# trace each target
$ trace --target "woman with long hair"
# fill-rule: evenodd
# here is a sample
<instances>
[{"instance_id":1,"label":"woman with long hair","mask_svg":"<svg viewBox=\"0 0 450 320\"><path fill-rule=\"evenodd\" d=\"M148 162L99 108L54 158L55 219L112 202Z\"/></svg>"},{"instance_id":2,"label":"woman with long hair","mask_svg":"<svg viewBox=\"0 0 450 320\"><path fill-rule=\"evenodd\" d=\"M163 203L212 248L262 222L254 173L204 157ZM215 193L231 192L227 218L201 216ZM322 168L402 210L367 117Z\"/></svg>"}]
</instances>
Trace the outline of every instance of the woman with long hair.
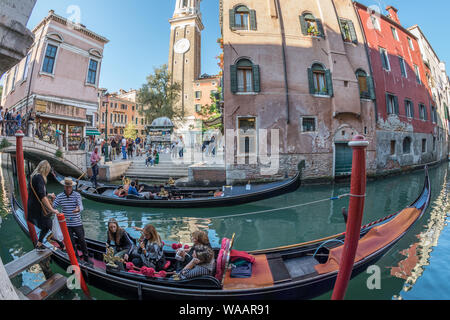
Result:
<instances>
[{"instance_id":1,"label":"woman with long hair","mask_svg":"<svg viewBox=\"0 0 450 320\"><path fill-rule=\"evenodd\" d=\"M117 221L113 217L108 222L107 246L114 246L115 252L117 256L123 256L126 261L134 248L134 243L132 239L129 235L124 229L120 227ZM114 243L114 245L111 244Z\"/></svg>"},{"instance_id":2,"label":"woman with long hair","mask_svg":"<svg viewBox=\"0 0 450 320\"><path fill-rule=\"evenodd\" d=\"M142 235L139 240L139 247L135 248L132 251L130 256L128 260L131 260L135 266L140 267L144 266L153 268L157 271L162 270L165 264L165 258L163 250L163 243L155 227L151 224L147 224L143 229L141 228L134 227L134 229L142 232Z\"/></svg>"},{"instance_id":3,"label":"woman with long hair","mask_svg":"<svg viewBox=\"0 0 450 320\"><path fill-rule=\"evenodd\" d=\"M27 220L40 229L38 240L35 248L40 251L44 249L43 244L44 239L47 234L52 228L52 223L51 214L59 214L58 210L54 209L51 202L55 199L55 194L48 194L46 190L47 177L51 170L51 167L48 161L42 160L31 175L28 189L27 216Z\"/></svg>"},{"instance_id":4,"label":"woman with long hair","mask_svg":"<svg viewBox=\"0 0 450 320\"><path fill-rule=\"evenodd\" d=\"M213 275L215 264L214 253L210 246L199 244L193 246L192 260L178 273L180 279L188 279L208 275Z\"/></svg>"},{"instance_id":5,"label":"woman with long hair","mask_svg":"<svg viewBox=\"0 0 450 320\"><path fill-rule=\"evenodd\" d=\"M198 231L194 231L191 235L191 238L193 245L187 253L184 249L178 249L176 253L177 257L176 267L175 267L177 271L181 270L189 264L193 258L194 247L198 245L206 246L207 247L211 248L211 247L208 235L205 231L197 230Z\"/></svg>"}]
</instances>

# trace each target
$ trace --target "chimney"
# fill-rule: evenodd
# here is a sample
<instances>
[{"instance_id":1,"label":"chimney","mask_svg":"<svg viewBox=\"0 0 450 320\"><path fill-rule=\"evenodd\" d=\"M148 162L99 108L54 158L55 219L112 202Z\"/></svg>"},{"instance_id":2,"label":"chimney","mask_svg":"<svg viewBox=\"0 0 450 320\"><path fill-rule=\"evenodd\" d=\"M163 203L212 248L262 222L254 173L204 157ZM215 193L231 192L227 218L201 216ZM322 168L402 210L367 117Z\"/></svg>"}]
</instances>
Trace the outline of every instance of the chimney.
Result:
<instances>
[{"instance_id":1,"label":"chimney","mask_svg":"<svg viewBox=\"0 0 450 320\"><path fill-rule=\"evenodd\" d=\"M400 24L400 20L399 20L397 12L399 10L392 6L388 6L386 9L389 13L389 15L390 19L394 21L399 24Z\"/></svg>"}]
</instances>

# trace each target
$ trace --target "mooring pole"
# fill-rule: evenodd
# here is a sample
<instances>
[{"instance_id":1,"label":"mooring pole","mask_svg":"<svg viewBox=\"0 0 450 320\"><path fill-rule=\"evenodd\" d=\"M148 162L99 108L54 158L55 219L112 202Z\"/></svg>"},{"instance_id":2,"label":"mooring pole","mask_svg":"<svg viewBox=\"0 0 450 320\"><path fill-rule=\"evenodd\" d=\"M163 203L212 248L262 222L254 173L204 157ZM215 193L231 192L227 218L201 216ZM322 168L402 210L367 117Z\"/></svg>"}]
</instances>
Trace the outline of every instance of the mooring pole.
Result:
<instances>
[{"instance_id":1,"label":"mooring pole","mask_svg":"<svg viewBox=\"0 0 450 320\"><path fill-rule=\"evenodd\" d=\"M64 237L64 242L65 248L70 260L71 265L75 267L77 271L75 272L79 274L79 279L81 288L87 297L90 298L90 293L88 288L85 282L74 251L71 240L68 230L64 214L59 213L57 216L60 227Z\"/></svg>"},{"instance_id":2,"label":"mooring pole","mask_svg":"<svg viewBox=\"0 0 450 320\"><path fill-rule=\"evenodd\" d=\"M27 225L29 231L30 237L34 245L38 244L37 243L37 237L34 225L30 223L27 219L28 215L27 208L27 203L28 197L26 180L25 171L24 160L23 145L23 141L24 133L20 130L18 130L15 135L16 137L16 168L19 187L24 213Z\"/></svg>"},{"instance_id":3,"label":"mooring pole","mask_svg":"<svg viewBox=\"0 0 450 320\"><path fill-rule=\"evenodd\" d=\"M339 268L338 274L332 296L332 300L343 300L346 292L349 280L350 280L359 239L363 213L366 188L366 148L369 144L362 135L357 135L349 144L353 151L350 197L348 215L348 219L346 229L344 246Z\"/></svg>"}]
</instances>

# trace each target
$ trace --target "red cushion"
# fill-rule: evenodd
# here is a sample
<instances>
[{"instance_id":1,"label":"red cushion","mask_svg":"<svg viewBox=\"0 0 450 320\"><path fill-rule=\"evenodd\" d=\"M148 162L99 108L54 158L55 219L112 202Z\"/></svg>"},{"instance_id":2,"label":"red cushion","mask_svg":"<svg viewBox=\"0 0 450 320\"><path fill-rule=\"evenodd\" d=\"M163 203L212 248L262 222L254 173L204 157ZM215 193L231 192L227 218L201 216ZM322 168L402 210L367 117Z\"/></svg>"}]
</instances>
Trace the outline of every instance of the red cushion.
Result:
<instances>
[{"instance_id":1,"label":"red cushion","mask_svg":"<svg viewBox=\"0 0 450 320\"><path fill-rule=\"evenodd\" d=\"M230 255L230 259L232 262L238 259L243 259L251 263L254 263L255 259L254 257L246 252L243 251L231 250Z\"/></svg>"},{"instance_id":2,"label":"red cushion","mask_svg":"<svg viewBox=\"0 0 450 320\"><path fill-rule=\"evenodd\" d=\"M217 259L216 272L215 276L220 282L222 279L224 270L223 261L225 259L224 254L225 250L223 249L222 248L219 252Z\"/></svg>"}]
</instances>

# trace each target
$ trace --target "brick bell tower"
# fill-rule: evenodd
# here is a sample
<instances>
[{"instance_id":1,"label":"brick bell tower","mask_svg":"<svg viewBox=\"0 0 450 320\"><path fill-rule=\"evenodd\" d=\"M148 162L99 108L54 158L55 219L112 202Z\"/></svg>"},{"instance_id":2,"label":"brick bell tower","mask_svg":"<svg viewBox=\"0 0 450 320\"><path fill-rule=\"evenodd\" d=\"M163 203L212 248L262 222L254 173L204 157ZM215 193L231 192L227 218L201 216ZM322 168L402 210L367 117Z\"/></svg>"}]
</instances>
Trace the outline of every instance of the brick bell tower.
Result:
<instances>
[{"instance_id":1,"label":"brick bell tower","mask_svg":"<svg viewBox=\"0 0 450 320\"><path fill-rule=\"evenodd\" d=\"M175 10L173 16L169 21L171 25L170 45L168 67L169 71L173 76L173 81L180 83L182 90L180 96L180 107L184 110L186 120L194 119L195 108L194 105L194 96L193 81L199 78L201 70L201 32L204 28L201 20L200 5L201 0L176 0Z\"/></svg>"}]
</instances>

